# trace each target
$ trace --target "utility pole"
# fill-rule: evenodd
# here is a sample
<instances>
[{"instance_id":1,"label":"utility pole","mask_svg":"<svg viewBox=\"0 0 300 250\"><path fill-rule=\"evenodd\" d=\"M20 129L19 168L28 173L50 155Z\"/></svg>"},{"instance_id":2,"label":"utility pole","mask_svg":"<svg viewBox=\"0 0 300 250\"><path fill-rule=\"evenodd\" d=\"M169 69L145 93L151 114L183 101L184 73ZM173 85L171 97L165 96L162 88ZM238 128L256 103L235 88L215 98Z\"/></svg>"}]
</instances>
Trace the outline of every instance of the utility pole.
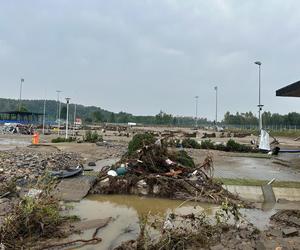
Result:
<instances>
[{"instance_id":1,"label":"utility pole","mask_svg":"<svg viewBox=\"0 0 300 250\"><path fill-rule=\"evenodd\" d=\"M22 99L22 85L24 81L24 80L25 79L21 78L20 86L20 90L19 103L19 113L21 111Z\"/></svg>"},{"instance_id":2,"label":"utility pole","mask_svg":"<svg viewBox=\"0 0 300 250\"><path fill-rule=\"evenodd\" d=\"M259 70L258 75L259 89L259 93L257 94L259 94L258 98L259 96L259 101L258 106L259 110L258 115L259 113L259 131L263 130L262 129L262 116L261 118L262 112L262 107L265 106L261 104L261 64L263 64L259 61L256 61L255 64L258 65Z\"/></svg>"},{"instance_id":3,"label":"utility pole","mask_svg":"<svg viewBox=\"0 0 300 250\"><path fill-rule=\"evenodd\" d=\"M45 93L44 103L43 112L43 125L42 132L44 136L45 133L45 123L46 109L46 91Z\"/></svg>"},{"instance_id":4,"label":"utility pole","mask_svg":"<svg viewBox=\"0 0 300 250\"><path fill-rule=\"evenodd\" d=\"M60 98L60 93L63 92L59 90L55 91L57 92L57 111L58 127L58 137L60 134L60 121L61 119L60 120L61 112L61 104L59 96Z\"/></svg>"},{"instance_id":5,"label":"utility pole","mask_svg":"<svg viewBox=\"0 0 300 250\"><path fill-rule=\"evenodd\" d=\"M218 113L218 86L215 86L214 88L216 92L215 99L215 123L217 127Z\"/></svg>"},{"instance_id":6,"label":"utility pole","mask_svg":"<svg viewBox=\"0 0 300 250\"><path fill-rule=\"evenodd\" d=\"M68 139L68 126L69 112L69 102L71 98L66 98L67 107L66 122L66 131L65 138Z\"/></svg>"},{"instance_id":7,"label":"utility pole","mask_svg":"<svg viewBox=\"0 0 300 250\"><path fill-rule=\"evenodd\" d=\"M75 102L74 107L74 117L73 130L73 136L75 136L75 132L76 120L76 107L77 107Z\"/></svg>"},{"instance_id":8,"label":"utility pole","mask_svg":"<svg viewBox=\"0 0 300 250\"><path fill-rule=\"evenodd\" d=\"M56 90L57 94L57 109L56 120L58 120L59 114L59 96L61 91L60 90Z\"/></svg>"},{"instance_id":9,"label":"utility pole","mask_svg":"<svg viewBox=\"0 0 300 250\"><path fill-rule=\"evenodd\" d=\"M199 96L195 96L196 104L196 116L195 123L195 127L198 128L198 100Z\"/></svg>"}]
</instances>

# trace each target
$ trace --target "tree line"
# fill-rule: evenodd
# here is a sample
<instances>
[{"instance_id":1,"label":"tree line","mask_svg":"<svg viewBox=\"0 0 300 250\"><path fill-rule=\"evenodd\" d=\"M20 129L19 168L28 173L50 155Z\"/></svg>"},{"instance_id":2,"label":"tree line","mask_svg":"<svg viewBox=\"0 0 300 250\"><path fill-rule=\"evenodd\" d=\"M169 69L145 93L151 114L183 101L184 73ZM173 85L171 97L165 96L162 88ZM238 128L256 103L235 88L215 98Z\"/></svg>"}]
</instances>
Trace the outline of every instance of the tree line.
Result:
<instances>
[{"instance_id":1,"label":"tree line","mask_svg":"<svg viewBox=\"0 0 300 250\"><path fill-rule=\"evenodd\" d=\"M293 126L300 125L300 113L295 112L291 112L287 114L283 115L276 113L272 113L268 111L262 113L262 118L263 124L264 124L268 126L275 125L288 125ZM227 125L257 125L258 123L258 117L256 117L251 111L249 112L242 113L236 112L236 114L231 114L230 112L226 112L224 116L223 123Z\"/></svg>"},{"instance_id":2,"label":"tree line","mask_svg":"<svg viewBox=\"0 0 300 250\"><path fill-rule=\"evenodd\" d=\"M195 117L174 116L165 112L161 111L156 115L141 116L128 113L122 111L117 113L102 109L98 107L94 106L87 106L76 104L76 117L82 119L84 123L90 124L95 123L105 122L114 123L123 123L134 122L139 124L181 126L195 126ZM43 113L44 100L22 100L22 110L32 112L39 113ZM57 111L58 106L58 102L54 100L46 100L46 109L47 121L53 121L57 120L58 116ZM14 99L10 99L0 98L0 111L14 111L18 110L19 101ZM65 103L61 103L61 111L60 115L61 119L66 119L67 108ZM71 103L69 106L69 118L72 123L73 120L75 108L75 105ZM208 124L212 124L205 118L199 118L197 123L203 125Z\"/></svg>"}]
</instances>

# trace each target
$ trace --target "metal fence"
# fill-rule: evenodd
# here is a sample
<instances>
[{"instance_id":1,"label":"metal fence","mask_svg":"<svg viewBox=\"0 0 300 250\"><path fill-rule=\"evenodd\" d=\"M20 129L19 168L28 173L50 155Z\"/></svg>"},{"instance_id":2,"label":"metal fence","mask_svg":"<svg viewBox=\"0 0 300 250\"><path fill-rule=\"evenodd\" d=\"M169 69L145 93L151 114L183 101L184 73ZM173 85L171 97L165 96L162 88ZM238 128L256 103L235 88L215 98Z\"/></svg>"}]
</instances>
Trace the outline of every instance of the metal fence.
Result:
<instances>
[{"instance_id":1,"label":"metal fence","mask_svg":"<svg viewBox=\"0 0 300 250\"><path fill-rule=\"evenodd\" d=\"M286 125L280 124L273 124L271 125L263 125L263 128L267 130L276 131L295 131L300 130L300 124L298 125L292 125L284 124ZM258 130L259 128L259 126L257 125L245 125L232 124L228 125L225 125L226 128L236 129L243 130Z\"/></svg>"}]
</instances>

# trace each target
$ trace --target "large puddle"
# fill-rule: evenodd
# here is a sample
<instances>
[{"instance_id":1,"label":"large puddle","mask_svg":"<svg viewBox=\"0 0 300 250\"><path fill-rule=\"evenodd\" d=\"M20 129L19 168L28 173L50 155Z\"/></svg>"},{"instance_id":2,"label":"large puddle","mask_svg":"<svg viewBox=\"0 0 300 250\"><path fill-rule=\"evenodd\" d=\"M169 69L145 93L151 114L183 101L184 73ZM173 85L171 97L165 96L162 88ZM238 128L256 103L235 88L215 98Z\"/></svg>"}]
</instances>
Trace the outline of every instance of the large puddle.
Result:
<instances>
[{"instance_id":1,"label":"large puddle","mask_svg":"<svg viewBox=\"0 0 300 250\"><path fill-rule=\"evenodd\" d=\"M99 231L98 236L102 238L102 242L95 246L85 246L80 249L112 249L125 241L137 238L140 232L139 223L139 219L141 216L150 215L164 217L170 212L174 212L179 214L198 213L204 211L211 216L217 208L217 205L203 204L190 202L186 203L182 201L154 198L146 198L137 196L123 195L90 195L79 203L75 203L73 212L81 217L82 220L88 220L111 217L113 218L109 225ZM85 239L92 238L95 229L84 231L81 237ZM79 235L75 235L71 238L77 239Z\"/></svg>"},{"instance_id":2,"label":"large puddle","mask_svg":"<svg viewBox=\"0 0 300 250\"><path fill-rule=\"evenodd\" d=\"M102 238L102 242L96 245L91 245L85 246L79 249L112 249L125 241L138 238L139 232L139 218L146 215L157 216L164 218L171 212L178 214L200 213L205 212L211 219L218 208L218 205L202 203L188 202L173 200L154 198L148 198L136 196L124 195L90 195L79 203L74 203L74 208L72 213L80 216L82 220L91 220L112 217L112 221L105 227L100 230L99 231L97 236ZM242 209L241 212L246 219L260 229L266 228L269 224L269 217L276 212L276 209L269 209L265 211L258 209ZM76 239L80 238L87 239L91 239L95 229L94 229L84 231L82 235L73 235L71 239Z\"/></svg>"}]
</instances>

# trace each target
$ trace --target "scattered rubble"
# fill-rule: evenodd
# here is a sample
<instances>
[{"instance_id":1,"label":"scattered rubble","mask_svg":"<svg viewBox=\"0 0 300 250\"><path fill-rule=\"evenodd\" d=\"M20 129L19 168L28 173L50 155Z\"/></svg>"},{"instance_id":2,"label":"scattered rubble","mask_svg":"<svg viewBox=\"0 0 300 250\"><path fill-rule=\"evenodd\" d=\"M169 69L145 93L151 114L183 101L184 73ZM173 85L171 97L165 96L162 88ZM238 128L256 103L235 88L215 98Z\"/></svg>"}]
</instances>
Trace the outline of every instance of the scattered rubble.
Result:
<instances>
[{"instance_id":1,"label":"scattered rubble","mask_svg":"<svg viewBox=\"0 0 300 250\"><path fill-rule=\"evenodd\" d=\"M21 124L17 123L7 123L0 127L0 134L19 134L28 135L32 135L34 131L34 127L30 124L30 125Z\"/></svg>"},{"instance_id":2,"label":"scattered rubble","mask_svg":"<svg viewBox=\"0 0 300 250\"><path fill-rule=\"evenodd\" d=\"M0 186L6 185L12 181L16 181L17 185L22 185L26 183L30 180L36 179L48 171L53 170L63 170L72 168L82 164L83 160L79 155L75 153L59 152L41 152L35 151L28 149L22 148L24 149L20 149L12 151L0 151L0 167L1 171L0 176L1 183Z\"/></svg>"},{"instance_id":3,"label":"scattered rubble","mask_svg":"<svg viewBox=\"0 0 300 250\"><path fill-rule=\"evenodd\" d=\"M289 227L295 227L299 229L300 231L300 210L282 210L271 216L271 221L275 224L280 226Z\"/></svg>"}]
</instances>

